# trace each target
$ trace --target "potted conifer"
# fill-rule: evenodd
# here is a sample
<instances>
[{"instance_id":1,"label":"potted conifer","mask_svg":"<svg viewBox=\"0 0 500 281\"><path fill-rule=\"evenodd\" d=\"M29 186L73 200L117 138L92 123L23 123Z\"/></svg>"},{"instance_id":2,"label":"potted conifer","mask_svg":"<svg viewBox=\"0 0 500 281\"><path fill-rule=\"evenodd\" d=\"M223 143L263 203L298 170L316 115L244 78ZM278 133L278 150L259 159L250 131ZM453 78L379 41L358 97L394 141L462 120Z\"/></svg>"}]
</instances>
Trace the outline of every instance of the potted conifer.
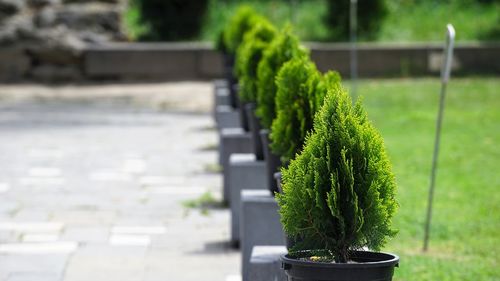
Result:
<instances>
[{"instance_id":1,"label":"potted conifer","mask_svg":"<svg viewBox=\"0 0 500 281\"><path fill-rule=\"evenodd\" d=\"M301 46L297 37L293 35L291 26L287 25L276 37L270 44L268 48L264 51L263 56L258 66L257 73L257 106L256 115L259 117L262 127L266 129L270 129L272 122L276 116L276 112L275 99L277 90L277 86L275 82L278 72L285 63L294 58L305 58L308 54L308 50Z\"/></svg>"},{"instance_id":2,"label":"potted conifer","mask_svg":"<svg viewBox=\"0 0 500 281\"><path fill-rule=\"evenodd\" d=\"M237 83L237 79L234 74L235 74L234 66L235 64L235 58L238 48L243 43L244 35L254 27L257 21L261 20L262 18L253 8L247 5L241 5L227 23L217 39L216 44L216 48L224 54L225 75L229 85L231 105L235 108L238 108Z\"/></svg>"},{"instance_id":3,"label":"potted conifer","mask_svg":"<svg viewBox=\"0 0 500 281\"><path fill-rule=\"evenodd\" d=\"M273 153L280 156L282 165L287 166L289 162L302 149L305 139L313 127L313 122L316 113L322 104L328 88L333 87L340 83L340 77L338 73L330 71L322 75L316 68L315 64L311 62L308 56L294 58L285 63L279 71L276 77L277 90L275 104L276 102L276 117L272 122L270 135L271 143L270 147Z\"/></svg>"},{"instance_id":4,"label":"potted conifer","mask_svg":"<svg viewBox=\"0 0 500 281\"><path fill-rule=\"evenodd\" d=\"M303 150L283 171L283 193L277 195L282 224L286 233L298 241L287 255L282 256L283 267L290 280L345 280L392 280L394 268L399 262L399 258L391 254L367 251L366 249L377 251L384 245L388 237L393 237L397 233L391 226L391 220L397 207L395 196L396 184L381 136L372 125L360 103L353 106L350 97L341 87L330 87L324 103L315 119L313 132L307 139Z\"/></svg>"},{"instance_id":5,"label":"potted conifer","mask_svg":"<svg viewBox=\"0 0 500 281\"><path fill-rule=\"evenodd\" d=\"M287 25L275 38L264 52L257 69L257 103L256 114L260 121L261 127L263 128L260 132L263 149L264 158L266 161L266 166L269 190L273 193L278 191L277 183L273 175L277 173L281 163L279 156L271 152L270 147L269 133L272 122L276 115L275 96L276 98L277 87L275 80L278 72L284 63L294 58L305 57L308 55L307 50L301 46L297 37L292 34L291 26Z\"/></svg>"},{"instance_id":6,"label":"potted conifer","mask_svg":"<svg viewBox=\"0 0 500 281\"><path fill-rule=\"evenodd\" d=\"M263 160L262 144L259 133L261 127L259 121L255 115L256 101L257 97L257 71L258 65L261 60L266 49L276 36L277 31L273 25L265 19L261 18L255 22L255 26L245 34L243 41L239 47L236 54L236 72L240 86L239 97L241 107L240 109L242 120L246 121L252 135L252 141L255 155L258 160Z\"/></svg>"}]
</instances>

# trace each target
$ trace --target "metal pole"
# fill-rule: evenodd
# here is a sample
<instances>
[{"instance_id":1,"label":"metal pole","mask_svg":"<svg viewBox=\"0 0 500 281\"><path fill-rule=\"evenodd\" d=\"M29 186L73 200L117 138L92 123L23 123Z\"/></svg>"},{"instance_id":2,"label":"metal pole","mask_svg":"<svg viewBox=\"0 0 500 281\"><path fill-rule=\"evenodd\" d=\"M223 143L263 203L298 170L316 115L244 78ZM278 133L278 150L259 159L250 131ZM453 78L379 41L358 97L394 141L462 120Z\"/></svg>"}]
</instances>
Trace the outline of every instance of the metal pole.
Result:
<instances>
[{"instance_id":1,"label":"metal pole","mask_svg":"<svg viewBox=\"0 0 500 281\"><path fill-rule=\"evenodd\" d=\"M358 65L357 60L357 45L356 47L357 39L357 4L358 0L350 0L350 59L350 70L351 86L351 92L354 102L356 97L357 91Z\"/></svg>"},{"instance_id":2,"label":"metal pole","mask_svg":"<svg viewBox=\"0 0 500 281\"><path fill-rule=\"evenodd\" d=\"M423 251L427 251L428 247L432 214L432 205L434 193L435 181L439 152L441 129L445 103L446 89L450 76L453 57L453 50L455 34L455 29L451 24L447 24L447 28L446 43L444 51L445 53L445 59L441 73L442 86L441 88L439 109L436 124L436 132L434 146L434 150L430 180L430 184L428 196L427 216L426 217Z\"/></svg>"}]
</instances>

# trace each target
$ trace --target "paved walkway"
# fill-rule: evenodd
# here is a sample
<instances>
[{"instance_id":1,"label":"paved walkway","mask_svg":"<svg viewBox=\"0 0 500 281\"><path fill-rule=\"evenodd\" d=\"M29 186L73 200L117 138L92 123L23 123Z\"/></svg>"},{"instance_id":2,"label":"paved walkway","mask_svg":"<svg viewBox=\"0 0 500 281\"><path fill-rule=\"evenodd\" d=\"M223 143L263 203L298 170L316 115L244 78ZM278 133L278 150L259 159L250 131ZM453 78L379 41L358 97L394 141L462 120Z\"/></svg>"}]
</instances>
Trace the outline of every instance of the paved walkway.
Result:
<instances>
[{"instance_id":1,"label":"paved walkway","mask_svg":"<svg viewBox=\"0 0 500 281\"><path fill-rule=\"evenodd\" d=\"M239 273L239 253L227 247L229 214L227 210L211 209L206 213L184 207L183 202L199 198L208 191L214 198L220 198L221 176L206 172L206 166L216 163L217 151L208 149L217 142L212 120L209 114L211 91L210 83L184 84L175 84L94 86L49 88L31 85L0 87L0 262L0 281L29 281L62 280L66 281L131 280L224 280L227 275ZM179 93L184 93L189 102L180 103ZM158 98L163 105L158 107Z\"/></svg>"}]
</instances>

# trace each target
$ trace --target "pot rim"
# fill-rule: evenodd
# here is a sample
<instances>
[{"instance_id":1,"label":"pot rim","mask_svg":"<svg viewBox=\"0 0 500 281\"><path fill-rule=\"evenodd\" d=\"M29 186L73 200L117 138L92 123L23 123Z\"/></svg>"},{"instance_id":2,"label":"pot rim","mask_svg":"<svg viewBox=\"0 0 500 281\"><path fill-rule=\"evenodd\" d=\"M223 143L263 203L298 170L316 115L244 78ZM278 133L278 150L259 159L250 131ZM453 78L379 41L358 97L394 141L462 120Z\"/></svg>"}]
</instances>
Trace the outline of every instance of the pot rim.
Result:
<instances>
[{"instance_id":1,"label":"pot rim","mask_svg":"<svg viewBox=\"0 0 500 281\"><path fill-rule=\"evenodd\" d=\"M295 258L290 257L289 254L282 254L281 259L282 263L285 263L298 266L317 267L326 268L324 267L333 268L371 268L376 267L399 266L399 256L391 253L382 252L362 251L353 251L353 253L362 254L367 254L371 256L379 256L380 260L376 261L353 263L333 263L321 262L305 261L299 260Z\"/></svg>"}]
</instances>

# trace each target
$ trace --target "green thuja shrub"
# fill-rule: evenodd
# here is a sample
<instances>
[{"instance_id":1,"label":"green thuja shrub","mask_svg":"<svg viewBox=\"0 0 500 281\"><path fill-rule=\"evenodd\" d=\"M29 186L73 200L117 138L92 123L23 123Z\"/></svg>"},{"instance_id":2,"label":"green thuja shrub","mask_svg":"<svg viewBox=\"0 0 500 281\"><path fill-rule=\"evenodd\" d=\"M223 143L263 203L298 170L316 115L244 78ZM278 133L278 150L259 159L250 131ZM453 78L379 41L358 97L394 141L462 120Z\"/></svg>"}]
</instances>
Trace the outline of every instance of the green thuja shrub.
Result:
<instances>
[{"instance_id":1,"label":"green thuja shrub","mask_svg":"<svg viewBox=\"0 0 500 281\"><path fill-rule=\"evenodd\" d=\"M240 44L242 43L245 33L250 30L254 27L257 21L262 20L262 17L251 7L246 5L242 5L236 12L234 16L229 20L225 27L223 31L223 45L225 50L231 55L235 54Z\"/></svg>"},{"instance_id":2,"label":"green thuja shrub","mask_svg":"<svg viewBox=\"0 0 500 281\"><path fill-rule=\"evenodd\" d=\"M282 66L286 62L293 58L305 57L309 54L306 49L300 46L298 38L292 34L290 26L287 26L270 44L268 48L264 52L257 69L257 107L256 114L260 119L261 124L263 128L270 128L273 120L276 116L275 99L277 89L275 79L278 71Z\"/></svg>"},{"instance_id":3,"label":"green thuja shrub","mask_svg":"<svg viewBox=\"0 0 500 281\"><path fill-rule=\"evenodd\" d=\"M326 99L315 120L313 133L308 137L302 153L283 171L283 194L277 195L282 223L286 232L299 241L290 252L298 254L305 250L321 250L323 256L338 262L347 262L351 251L366 247L377 252L385 243L387 238L395 235L396 231L391 228L391 220L396 209L395 192L396 186L394 176L380 135L368 120L365 112L359 102L353 107L350 97L344 90L337 86L329 89Z\"/></svg>"},{"instance_id":4,"label":"green thuja shrub","mask_svg":"<svg viewBox=\"0 0 500 281\"><path fill-rule=\"evenodd\" d=\"M321 106L326 93L326 89L340 82L340 76L334 72L329 72L323 76L319 72L314 64L307 58L295 58L284 64L278 72L276 79L277 90L276 97L276 117L273 121L271 127L271 150L277 155L281 156L282 163L286 164L301 150L306 137L309 133L313 126L314 115Z\"/></svg>"},{"instance_id":5,"label":"green thuja shrub","mask_svg":"<svg viewBox=\"0 0 500 281\"><path fill-rule=\"evenodd\" d=\"M255 26L245 34L243 41L238 48L236 55L236 76L238 79L240 86L240 100L243 102L256 102L257 86L257 67L262 57L264 51L276 35L277 31L273 25L266 20L262 19L255 23Z\"/></svg>"}]
</instances>

